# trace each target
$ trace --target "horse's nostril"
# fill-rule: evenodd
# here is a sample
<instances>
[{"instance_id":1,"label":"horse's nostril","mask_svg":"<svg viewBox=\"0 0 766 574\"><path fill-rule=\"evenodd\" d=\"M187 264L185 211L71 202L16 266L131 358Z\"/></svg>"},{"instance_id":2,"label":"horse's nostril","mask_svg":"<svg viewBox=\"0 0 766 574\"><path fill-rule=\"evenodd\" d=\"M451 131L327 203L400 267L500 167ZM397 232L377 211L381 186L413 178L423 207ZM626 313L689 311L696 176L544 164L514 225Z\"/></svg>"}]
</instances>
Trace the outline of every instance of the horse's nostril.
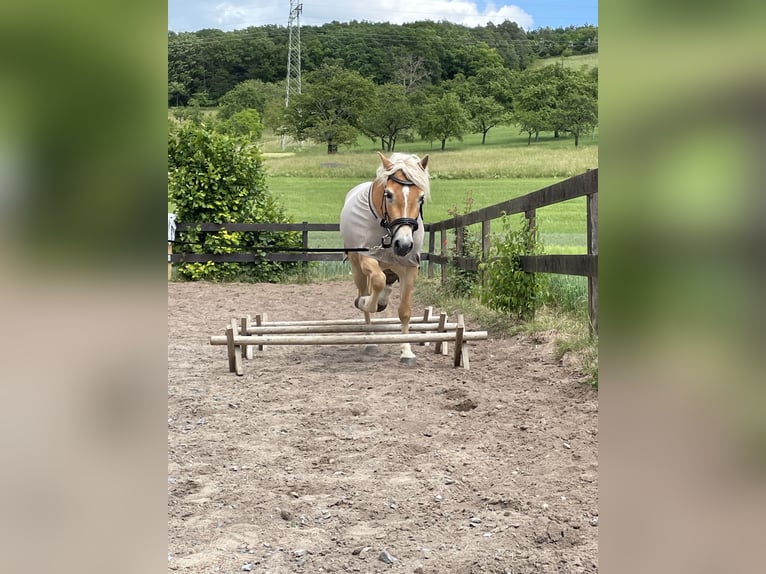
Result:
<instances>
[{"instance_id":1,"label":"horse's nostril","mask_svg":"<svg viewBox=\"0 0 766 574\"><path fill-rule=\"evenodd\" d=\"M404 243L398 241L394 243L394 249L397 255L403 256L408 254L412 247L412 243L408 242Z\"/></svg>"}]
</instances>

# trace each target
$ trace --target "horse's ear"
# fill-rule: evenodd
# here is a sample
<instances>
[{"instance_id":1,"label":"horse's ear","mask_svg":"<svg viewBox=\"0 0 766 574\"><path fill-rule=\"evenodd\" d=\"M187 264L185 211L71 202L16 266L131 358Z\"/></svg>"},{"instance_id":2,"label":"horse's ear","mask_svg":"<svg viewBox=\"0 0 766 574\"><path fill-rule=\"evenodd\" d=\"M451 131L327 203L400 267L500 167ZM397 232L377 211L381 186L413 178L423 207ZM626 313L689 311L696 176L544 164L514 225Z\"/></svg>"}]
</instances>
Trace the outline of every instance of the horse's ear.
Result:
<instances>
[{"instance_id":1,"label":"horse's ear","mask_svg":"<svg viewBox=\"0 0 766 574\"><path fill-rule=\"evenodd\" d=\"M421 159L420 163L420 167L421 166L423 170L426 170L429 159L429 157L430 156L426 155Z\"/></svg>"},{"instance_id":2,"label":"horse's ear","mask_svg":"<svg viewBox=\"0 0 766 574\"><path fill-rule=\"evenodd\" d=\"M380 158L385 169L385 170L389 170L393 168L393 163L384 155L380 152L377 152Z\"/></svg>"}]
</instances>

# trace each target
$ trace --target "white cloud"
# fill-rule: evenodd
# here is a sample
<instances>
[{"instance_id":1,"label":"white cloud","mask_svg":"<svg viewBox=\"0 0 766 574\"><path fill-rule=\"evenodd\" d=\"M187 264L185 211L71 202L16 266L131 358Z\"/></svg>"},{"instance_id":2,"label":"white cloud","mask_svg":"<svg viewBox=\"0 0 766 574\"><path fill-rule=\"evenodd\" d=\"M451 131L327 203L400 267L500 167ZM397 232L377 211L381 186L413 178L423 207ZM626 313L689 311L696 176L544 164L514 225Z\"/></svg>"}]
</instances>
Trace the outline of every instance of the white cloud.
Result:
<instances>
[{"instance_id":1,"label":"white cloud","mask_svg":"<svg viewBox=\"0 0 766 574\"><path fill-rule=\"evenodd\" d=\"M501 23L506 20L513 20L523 28L531 28L533 21L532 17L519 7L514 5L503 5L498 8L489 2L484 8L479 8L479 3L466 0L420 0L416 2L409 0L369 0L362 2L337 0L332 7L319 0L308 0L304 5L304 15L307 19L311 17L311 10L315 10L323 21L337 20L342 21L352 20L385 21L398 24L409 22L427 20L438 21L443 20L470 26L484 25L488 22Z\"/></svg>"},{"instance_id":2,"label":"white cloud","mask_svg":"<svg viewBox=\"0 0 766 574\"><path fill-rule=\"evenodd\" d=\"M307 25L318 25L335 20L342 22L352 20L376 22L390 22L396 24L426 20L439 21L443 20L474 27L492 22L499 24L506 20L514 21L525 30L533 26L533 17L515 4L498 6L489 3L480 8L479 3L466 0L419 0L416 4L410 0L368 0L361 2L354 0L336 0L330 3L325 0L303 0L302 24ZM285 0L278 2L249 3L234 0L227 2L218 2L198 12L200 22L197 29L212 27L229 30L269 24L286 25L288 20L289 2ZM188 12L185 16L189 20L198 20ZM191 2L186 5L187 10L192 10L195 3ZM205 23L205 11L209 14L209 21Z\"/></svg>"},{"instance_id":3,"label":"white cloud","mask_svg":"<svg viewBox=\"0 0 766 574\"><path fill-rule=\"evenodd\" d=\"M273 4L265 6L249 3L224 2L216 4L212 11L214 23L210 26L226 30L242 29L247 27L278 23L283 25L287 25L287 13L290 5L285 1L283 6L277 6Z\"/></svg>"}]
</instances>

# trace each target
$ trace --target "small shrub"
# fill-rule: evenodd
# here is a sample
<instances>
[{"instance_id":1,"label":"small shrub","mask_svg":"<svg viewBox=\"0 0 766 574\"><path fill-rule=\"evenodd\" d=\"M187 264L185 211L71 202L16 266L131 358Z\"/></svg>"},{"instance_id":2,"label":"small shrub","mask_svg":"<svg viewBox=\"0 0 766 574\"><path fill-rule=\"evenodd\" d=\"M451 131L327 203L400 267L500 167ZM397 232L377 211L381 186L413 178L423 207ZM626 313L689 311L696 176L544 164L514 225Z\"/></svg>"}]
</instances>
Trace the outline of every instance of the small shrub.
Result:
<instances>
[{"instance_id":1,"label":"small shrub","mask_svg":"<svg viewBox=\"0 0 766 574\"><path fill-rule=\"evenodd\" d=\"M502 217L503 236L494 240L488 260L479 266L483 276L484 285L480 293L481 302L492 309L509 313L521 320L530 320L534 318L535 312L544 302L547 285L547 277L543 274L522 271L520 257L526 255L537 255L542 253L542 246L537 228L528 229L526 221L522 221L521 227L514 230L508 217Z\"/></svg>"}]
</instances>

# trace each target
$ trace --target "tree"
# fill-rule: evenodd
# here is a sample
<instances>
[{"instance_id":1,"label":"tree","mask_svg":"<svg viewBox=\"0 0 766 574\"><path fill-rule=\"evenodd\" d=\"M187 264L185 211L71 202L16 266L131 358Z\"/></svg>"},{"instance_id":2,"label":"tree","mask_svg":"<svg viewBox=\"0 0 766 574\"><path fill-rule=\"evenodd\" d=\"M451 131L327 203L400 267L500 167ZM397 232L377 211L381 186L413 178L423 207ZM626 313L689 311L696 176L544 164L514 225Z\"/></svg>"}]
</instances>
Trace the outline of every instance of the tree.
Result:
<instances>
[{"instance_id":1,"label":"tree","mask_svg":"<svg viewBox=\"0 0 766 574\"><path fill-rule=\"evenodd\" d=\"M485 144L487 134L491 128L507 122L509 117L504 106L491 97L474 95L468 98L465 103L465 106L470 118L472 132L477 132L482 134L482 145Z\"/></svg>"},{"instance_id":2,"label":"tree","mask_svg":"<svg viewBox=\"0 0 766 574\"><path fill-rule=\"evenodd\" d=\"M263 112L262 119L264 126L271 128L276 134L283 130L286 122L285 116L286 112L284 98L277 99L275 98L267 101Z\"/></svg>"},{"instance_id":3,"label":"tree","mask_svg":"<svg viewBox=\"0 0 766 574\"><path fill-rule=\"evenodd\" d=\"M307 139L326 143L328 154L337 153L338 146L354 144L360 132L358 128L360 115L366 108L370 96L374 91L374 84L356 72L348 70L333 64L305 75L304 93L292 96L287 112L286 132L300 141Z\"/></svg>"},{"instance_id":4,"label":"tree","mask_svg":"<svg viewBox=\"0 0 766 574\"><path fill-rule=\"evenodd\" d=\"M224 120L229 118L239 111L246 109L252 109L257 110L260 115L264 112L267 95L264 83L259 80L248 80L238 84L219 99L219 116Z\"/></svg>"},{"instance_id":5,"label":"tree","mask_svg":"<svg viewBox=\"0 0 766 574\"><path fill-rule=\"evenodd\" d=\"M369 136L373 141L381 141L381 151L395 151L396 140L402 133L413 126L415 115L413 108L405 93L405 89L401 85L391 84L386 84L375 87L365 111L360 114L359 121L359 127L364 134Z\"/></svg>"},{"instance_id":6,"label":"tree","mask_svg":"<svg viewBox=\"0 0 766 574\"><path fill-rule=\"evenodd\" d=\"M282 223L290 222L283 208L268 191L262 155L256 146L242 144L241 140L217 133L187 121L178 129L169 131L168 152L168 197L175 205L175 213L180 221L225 223L230 222L252 223L257 222ZM223 232L206 234L194 228L178 236L179 240L185 242L184 251L196 253L230 253L240 251L257 252L265 247L296 247L300 245L299 236L293 233ZM244 278L255 281L276 281L289 266L275 262L262 261L257 263L190 263L179 266L180 277L195 280L224 280Z\"/></svg>"},{"instance_id":7,"label":"tree","mask_svg":"<svg viewBox=\"0 0 766 574\"><path fill-rule=\"evenodd\" d=\"M245 137L249 141L255 141L262 137L264 127L261 121L257 110L248 108L237 112L228 119L222 122L219 130L229 135Z\"/></svg>"},{"instance_id":8,"label":"tree","mask_svg":"<svg viewBox=\"0 0 766 574\"><path fill-rule=\"evenodd\" d=\"M514 103L514 118L522 132L528 133L528 145L531 145L532 134L538 135L540 131L547 129L552 124L550 117L553 111L553 100L555 96L551 85L541 83L533 84L525 86L518 95Z\"/></svg>"},{"instance_id":9,"label":"tree","mask_svg":"<svg viewBox=\"0 0 766 574\"><path fill-rule=\"evenodd\" d=\"M400 82L404 88L407 94L414 92L429 78L429 73L422 57L409 54L405 56L401 56L397 59L396 68L396 80Z\"/></svg>"},{"instance_id":10,"label":"tree","mask_svg":"<svg viewBox=\"0 0 766 574\"><path fill-rule=\"evenodd\" d=\"M572 133L575 137L575 146L579 146L579 138L581 134L597 125L597 96L597 74L565 68L557 64L526 72L521 75L520 93L516 97L514 115L521 128L529 134L529 143L532 135L544 130L553 131L556 136L562 131Z\"/></svg>"},{"instance_id":11,"label":"tree","mask_svg":"<svg viewBox=\"0 0 766 574\"><path fill-rule=\"evenodd\" d=\"M428 102L419 110L421 114L417 130L423 138L430 141L437 140L441 141L441 150L446 150L446 140L454 138L462 142L462 137L469 129L469 116L455 93L446 93L438 99Z\"/></svg>"},{"instance_id":12,"label":"tree","mask_svg":"<svg viewBox=\"0 0 766 574\"><path fill-rule=\"evenodd\" d=\"M581 72L575 72L569 75L569 80L562 88L559 102L555 113L556 119L555 123L563 130L573 134L575 139L575 147L579 146L579 139L582 134L593 129L598 123L597 85L589 79L587 75Z\"/></svg>"},{"instance_id":13,"label":"tree","mask_svg":"<svg viewBox=\"0 0 766 574\"><path fill-rule=\"evenodd\" d=\"M186 104L188 99L188 91L185 85L178 81L170 81L168 84L168 105L180 106Z\"/></svg>"}]
</instances>

